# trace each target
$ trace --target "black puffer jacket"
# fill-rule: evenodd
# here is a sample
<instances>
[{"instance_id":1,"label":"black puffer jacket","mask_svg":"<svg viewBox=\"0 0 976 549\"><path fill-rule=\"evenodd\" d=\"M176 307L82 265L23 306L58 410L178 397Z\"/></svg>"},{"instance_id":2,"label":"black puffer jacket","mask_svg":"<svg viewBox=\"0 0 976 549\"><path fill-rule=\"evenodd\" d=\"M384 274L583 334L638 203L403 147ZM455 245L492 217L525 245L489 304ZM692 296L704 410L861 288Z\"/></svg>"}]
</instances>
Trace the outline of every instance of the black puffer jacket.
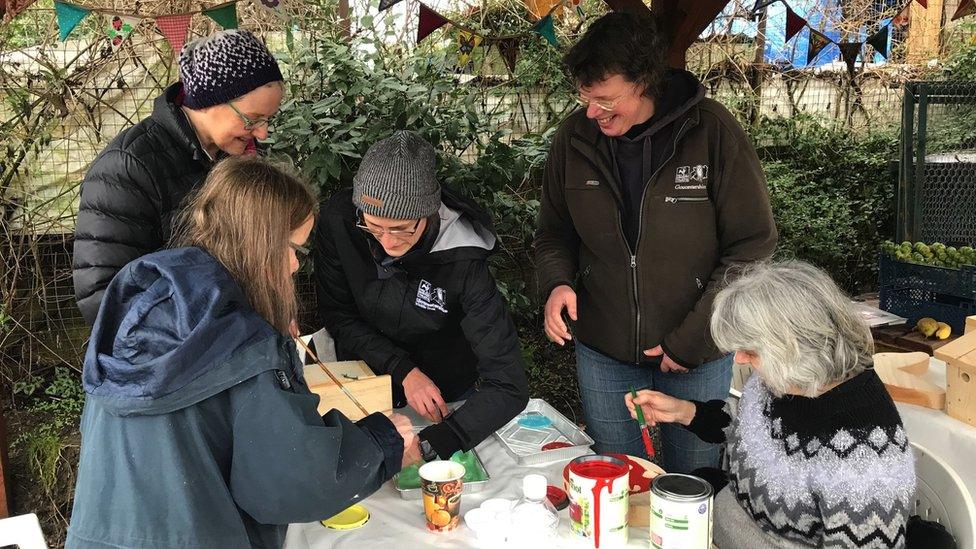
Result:
<instances>
[{"instance_id":1,"label":"black puffer jacket","mask_svg":"<svg viewBox=\"0 0 976 549\"><path fill-rule=\"evenodd\" d=\"M212 166L179 104L183 86L176 82L155 100L152 115L121 132L92 163L82 184L80 206L76 224L73 261L73 278L76 300L84 318L90 324L94 323L105 288L120 269L132 260L162 248L171 235L173 218L187 194L202 183Z\"/></svg>"},{"instance_id":2,"label":"black puffer jacket","mask_svg":"<svg viewBox=\"0 0 976 549\"><path fill-rule=\"evenodd\" d=\"M357 215L348 189L335 194L321 208L316 226L315 249L315 274L319 319L335 340L339 359L362 359L377 373L391 375L396 406L404 406L402 380L415 366L431 378L448 402L456 399L478 382L478 390L465 404L441 423L425 428L420 434L445 459L458 449L470 450L524 409L529 396L517 332L486 261L497 240L486 217L475 205L443 188L439 225L433 224L411 251L395 261L378 260L377 241L356 227Z\"/></svg>"}]
</instances>

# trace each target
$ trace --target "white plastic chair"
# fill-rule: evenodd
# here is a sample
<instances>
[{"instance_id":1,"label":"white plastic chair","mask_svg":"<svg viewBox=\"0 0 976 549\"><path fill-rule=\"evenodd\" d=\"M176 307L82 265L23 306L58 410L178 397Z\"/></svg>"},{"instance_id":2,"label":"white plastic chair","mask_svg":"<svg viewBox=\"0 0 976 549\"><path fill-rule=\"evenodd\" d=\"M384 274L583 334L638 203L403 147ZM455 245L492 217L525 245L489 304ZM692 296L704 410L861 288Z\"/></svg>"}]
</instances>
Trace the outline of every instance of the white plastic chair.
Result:
<instances>
[{"instance_id":1,"label":"white plastic chair","mask_svg":"<svg viewBox=\"0 0 976 549\"><path fill-rule=\"evenodd\" d=\"M47 549L47 545L36 514L30 513L3 519L0 519L0 547L14 545L22 549Z\"/></svg>"},{"instance_id":2,"label":"white plastic chair","mask_svg":"<svg viewBox=\"0 0 976 549\"><path fill-rule=\"evenodd\" d=\"M976 542L976 506L968 490L960 477L949 465L923 447L912 442L916 463L917 487L915 501L915 513L923 519L940 523L954 536L959 549L973 549Z\"/></svg>"}]
</instances>

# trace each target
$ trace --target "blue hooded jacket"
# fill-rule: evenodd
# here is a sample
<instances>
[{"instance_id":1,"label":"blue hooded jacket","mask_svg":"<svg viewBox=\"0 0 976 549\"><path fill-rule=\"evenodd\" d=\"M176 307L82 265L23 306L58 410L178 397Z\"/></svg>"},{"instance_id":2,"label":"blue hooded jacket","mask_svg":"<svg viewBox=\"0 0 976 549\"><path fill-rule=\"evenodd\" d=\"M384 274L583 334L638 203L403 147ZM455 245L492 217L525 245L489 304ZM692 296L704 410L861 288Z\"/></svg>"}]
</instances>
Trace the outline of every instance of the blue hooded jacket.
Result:
<instances>
[{"instance_id":1,"label":"blue hooded jacket","mask_svg":"<svg viewBox=\"0 0 976 549\"><path fill-rule=\"evenodd\" d=\"M83 381L87 396L81 425L82 441L77 486L67 542L67 548L147 547L154 548L281 547L288 523L322 520L370 494L399 470L404 443L391 422L381 414L373 414L354 424L334 409L323 417L317 414L318 397L307 390L293 340L279 333L251 308L242 290L217 260L197 247L154 252L129 264L116 276L106 291L86 354Z\"/></svg>"}]
</instances>

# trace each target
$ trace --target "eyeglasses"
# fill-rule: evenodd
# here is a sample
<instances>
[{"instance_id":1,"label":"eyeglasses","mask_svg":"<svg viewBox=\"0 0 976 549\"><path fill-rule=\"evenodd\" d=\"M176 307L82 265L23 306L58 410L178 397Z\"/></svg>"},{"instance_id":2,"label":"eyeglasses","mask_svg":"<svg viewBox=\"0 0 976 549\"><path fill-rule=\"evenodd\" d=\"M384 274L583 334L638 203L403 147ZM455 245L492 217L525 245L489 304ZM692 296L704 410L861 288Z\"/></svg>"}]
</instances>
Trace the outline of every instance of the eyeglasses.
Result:
<instances>
[{"instance_id":1,"label":"eyeglasses","mask_svg":"<svg viewBox=\"0 0 976 549\"><path fill-rule=\"evenodd\" d=\"M586 108L592 103L596 105L599 108L605 111L612 111L619 102L620 98L609 101L601 100L590 100L581 95L576 98L576 102L583 107Z\"/></svg>"},{"instance_id":2,"label":"eyeglasses","mask_svg":"<svg viewBox=\"0 0 976 549\"><path fill-rule=\"evenodd\" d=\"M592 100L585 97L581 94L576 97L576 102L584 108L588 107L592 103L594 104L599 108L605 111L612 111L622 100L626 98L626 94L611 100ZM635 84L633 92L638 92L639 88Z\"/></svg>"},{"instance_id":3,"label":"eyeglasses","mask_svg":"<svg viewBox=\"0 0 976 549\"><path fill-rule=\"evenodd\" d=\"M300 259L306 257L310 254L310 250L308 247L296 244L292 242L289 242L289 246L296 252L296 256Z\"/></svg>"},{"instance_id":4,"label":"eyeglasses","mask_svg":"<svg viewBox=\"0 0 976 549\"><path fill-rule=\"evenodd\" d=\"M264 126L268 126L271 121L267 118L263 118L253 119L242 113L231 101L226 103L244 123L244 128L247 132Z\"/></svg>"},{"instance_id":5,"label":"eyeglasses","mask_svg":"<svg viewBox=\"0 0 976 549\"><path fill-rule=\"evenodd\" d=\"M395 238L408 238L416 234L417 231L422 218L417 220L412 229L408 230L402 229L393 229L373 228L366 225L364 220L362 218L356 223L356 227L370 234L379 240L385 233Z\"/></svg>"}]
</instances>

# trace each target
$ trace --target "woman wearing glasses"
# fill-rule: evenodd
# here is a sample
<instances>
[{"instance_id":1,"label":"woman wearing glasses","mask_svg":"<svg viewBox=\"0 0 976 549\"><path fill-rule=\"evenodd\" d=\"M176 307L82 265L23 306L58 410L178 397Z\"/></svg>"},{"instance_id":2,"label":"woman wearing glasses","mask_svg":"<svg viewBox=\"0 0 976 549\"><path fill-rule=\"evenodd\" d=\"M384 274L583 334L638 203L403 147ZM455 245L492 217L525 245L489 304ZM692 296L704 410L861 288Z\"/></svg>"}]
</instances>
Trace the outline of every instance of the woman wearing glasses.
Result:
<instances>
[{"instance_id":1,"label":"woman wearing glasses","mask_svg":"<svg viewBox=\"0 0 976 549\"><path fill-rule=\"evenodd\" d=\"M424 459L448 458L457 450L469 450L524 409L529 395L516 330L486 264L497 240L487 217L470 202L441 187L435 176L435 149L416 133L400 131L372 146L365 155L351 190L340 191L326 202L320 211L314 242L315 273L320 321L334 338L339 359L363 359L375 372L392 376L395 406L408 405L435 424L418 433ZM464 399L468 402L451 414L446 403Z\"/></svg>"},{"instance_id":2,"label":"woman wearing glasses","mask_svg":"<svg viewBox=\"0 0 976 549\"><path fill-rule=\"evenodd\" d=\"M104 290L114 275L131 260L161 248L171 234L173 217L190 191L200 186L217 159L255 152L255 141L268 137L268 119L277 112L283 97L282 77L275 59L262 42L248 31L226 30L187 44L180 55L180 81L170 86L155 102L152 114L119 134L92 163L82 184L80 206L76 227L73 262L75 295L83 316L89 324L94 322Z\"/></svg>"},{"instance_id":3,"label":"woman wearing glasses","mask_svg":"<svg viewBox=\"0 0 976 549\"><path fill-rule=\"evenodd\" d=\"M583 106L562 123L553 140L544 177L538 229L535 244L538 287L545 304L544 328L549 339L560 345L575 341L577 372L587 429L599 453L645 454L639 432L619 396L633 388L650 388L688 400L724 399L731 381L731 358L718 352L707 331L712 301L730 265L763 259L775 250L776 234L763 173L753 145L733 116L717 102L704 97L704 88L690 72L666 68L667 35L651 20L615 11L596 20L564 59ZM699 467L718 465L719 448L669 425L662 426L663 467L670 472L686 472Z\"/></svg>"}]
</instances>

